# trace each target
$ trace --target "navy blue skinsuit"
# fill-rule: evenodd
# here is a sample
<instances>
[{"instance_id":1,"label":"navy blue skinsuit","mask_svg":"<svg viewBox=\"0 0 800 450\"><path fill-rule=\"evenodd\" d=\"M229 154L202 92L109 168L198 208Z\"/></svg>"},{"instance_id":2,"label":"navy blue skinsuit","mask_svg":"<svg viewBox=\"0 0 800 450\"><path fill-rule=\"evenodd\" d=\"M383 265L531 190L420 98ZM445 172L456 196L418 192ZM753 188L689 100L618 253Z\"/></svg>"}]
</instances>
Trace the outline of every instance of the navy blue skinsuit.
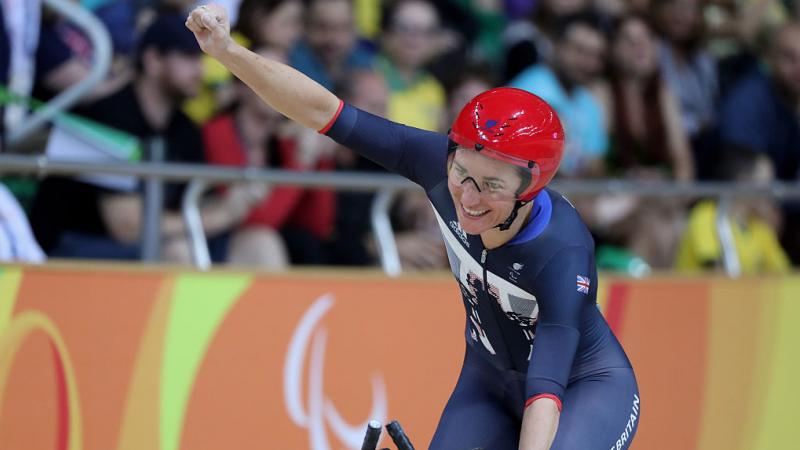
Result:
<instances>
[{"instance_id":1,"label":"navy blue skinsuit","mask_svg":"<svg viewBox=\"0 0 800 450\"><path fill-rule=\"evenodd\" d=\"M592 237L571 204L561 195L546 188L536 196L530 220L510 242L491 250L485 248L479 236L467 235L460 227L447 185L446 165L448 141L445 135L403 126L345 105L327 134L340 143L423 186L436 211L454 276L459 284L466 310L466 352L461 375L441 418L430 448L436 450L517 450L525 403L541 396L552 398L563 406L552 450L616 450L627 449L637 428L640 411L638 389L630 362L596 306L597 278Z\"/></svg>"}]
</instances>

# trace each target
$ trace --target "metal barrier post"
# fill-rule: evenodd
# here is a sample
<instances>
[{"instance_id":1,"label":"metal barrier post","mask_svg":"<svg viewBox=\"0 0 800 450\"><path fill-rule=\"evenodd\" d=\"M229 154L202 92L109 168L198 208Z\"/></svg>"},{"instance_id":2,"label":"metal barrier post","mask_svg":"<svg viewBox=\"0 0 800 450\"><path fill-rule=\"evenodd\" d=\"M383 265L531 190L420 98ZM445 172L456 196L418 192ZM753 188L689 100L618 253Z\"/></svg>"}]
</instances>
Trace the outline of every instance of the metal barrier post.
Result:
<instances>
[{"instance_id":1,"label":"metal barrier post","mask_svg":"<svg viewBox=\"0 0 800 450\"><path fill-rule=\"evenodd\" d=\"M718 203L716 221L716 228L720 243L724 270L729 277L736 278L741 275L741 266L736 247L732 229L730 212L732 200L729 196L721 196Z\"/></svg>"},{"instance_id":2,"label":"metal barrier post","mask_svg":"<svg viewBox=\"0 0 800 450\"><path fill-rule=\"evenodd\" d=\"M383 189L378 192L373 200L371 211L371 220L372 226L380 256L381 264L385 273L392 277L396 277L401 274L402 268L393 231L389 217L389 209L395 194L394 190Z\"/></svg>"},{"instance_id":3,"label":"metal barrier post","mask_svg":"<svg viewBox=\"0 0 800 450\"><path fill-rule=\"evenodd\" d=\"M161 254L161 228L164 200L164 181L157 177L146 177L144 185L144 197L142 205L142 219L140 241L142 250L141 259L145 262L155 262L160 260ZM148 161L152 163L162 163L165 157L165 143L163 137L155 137L146 142L148 149L146 153Z\"/></svg>"},{"instance_id":4,"label":"metal barrier post","mask_svg":"<svg viewBox=\"0 0 800 450\"><path fill-rule=\"evenodd\" d=\"M201 216L199 209L199 201L208 184L201 180L195 179L190 182L183 196L182 203L182 214L188 237L191 251L192 261L195 267L201 270L208 270L212 264Z\"/></svg>"}]
</instances>

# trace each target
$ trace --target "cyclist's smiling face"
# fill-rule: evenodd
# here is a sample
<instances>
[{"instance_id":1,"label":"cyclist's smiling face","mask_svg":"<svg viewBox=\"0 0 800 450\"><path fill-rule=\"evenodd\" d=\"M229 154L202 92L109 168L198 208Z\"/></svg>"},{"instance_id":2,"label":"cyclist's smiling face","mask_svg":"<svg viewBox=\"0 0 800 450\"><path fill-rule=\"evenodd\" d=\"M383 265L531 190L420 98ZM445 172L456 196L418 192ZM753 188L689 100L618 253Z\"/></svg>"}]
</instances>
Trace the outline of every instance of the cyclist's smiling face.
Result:
<instances>
[{"instance_id":1,"label":"cyclist's smiling face","mask_svg":"<svg viewBox=\"0 0 800 450\"><path fill-rule=\"evenodd\" d=\"M511 165L482 155L477 151L458 149L452 157L448 173L448 187L452 197L461 227L468 234L477 235L492 229L506 220L511 213L516 200L516 195L522 180L516 168Z\"/></svg>"}]
</instances>

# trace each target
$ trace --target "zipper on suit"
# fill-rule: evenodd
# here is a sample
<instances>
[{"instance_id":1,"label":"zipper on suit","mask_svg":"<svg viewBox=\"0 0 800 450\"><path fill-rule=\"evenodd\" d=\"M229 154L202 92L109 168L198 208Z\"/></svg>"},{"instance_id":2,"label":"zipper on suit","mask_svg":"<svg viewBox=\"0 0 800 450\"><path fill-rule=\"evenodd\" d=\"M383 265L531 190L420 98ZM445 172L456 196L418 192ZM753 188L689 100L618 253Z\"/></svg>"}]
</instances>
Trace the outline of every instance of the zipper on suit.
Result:
<instances>
[{"instance_id":1,"label":"zipper on suit","mask_svg":"<svg viewBox=\"0 0 800 450\"><path fill-rule=\"evenodd\" d=\"M483 282L484 292L488 292L488 283L487 276L486 261L488 253L488 250L484 248L482 251L480 262L481 262L483 273Z\"/></svg>"}]
</instances>

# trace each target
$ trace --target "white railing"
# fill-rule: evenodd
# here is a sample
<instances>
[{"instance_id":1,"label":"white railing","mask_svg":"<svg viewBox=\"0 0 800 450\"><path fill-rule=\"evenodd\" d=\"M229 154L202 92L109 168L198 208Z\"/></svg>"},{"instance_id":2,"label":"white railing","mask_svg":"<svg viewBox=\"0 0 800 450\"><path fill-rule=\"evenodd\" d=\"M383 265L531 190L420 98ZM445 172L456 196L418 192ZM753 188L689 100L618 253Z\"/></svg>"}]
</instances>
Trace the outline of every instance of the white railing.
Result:
<instances>
[{"instance_id":1,"label":"white railing","mask_svg":"<svg viewBox=\"0 0 800 450\"><path fill-rule=\"evenodd\" d=\"M386 273L393 276L400 274L402 270L388 213L392 198L399 191L419 188L415 184L397 175L354 172L305 172L268 169L222 167L209 165L143 162L139 163L107 163L50 159L44 156L31 156L0 154L0 173L18 173L39 175L72 175L86 173L98 173L133 176L148 180L190 182L182 203L183 217L190 237L194 265L203 270L211 266L199 212L199 200L205 190L216 185L248 181L279 185L291 185L309 187L326 187L339 190L376 192L371 211L372 229L379 247L381 264ZM673 182L639 182L620 180L602 180L580 181L571 180L553 182L553 188L567 195L625 194L646 197L696 198L711 197L720 199L720 211L723 216L727 214L726 206L733 197L771 197L781 200L800 199L800 183L775 182L769 185L714 182L677 183ZM737 277L739 262L731 235L725 231L725 220L718 220L718 230L723 248L723 260L727 274ZM145 212L144 217L150 217L150 231L144 234L160 235L154 228L160 223L160 205L144 199L149 208L159 208L154 212Z\"/></svg>"}]
</instances>

